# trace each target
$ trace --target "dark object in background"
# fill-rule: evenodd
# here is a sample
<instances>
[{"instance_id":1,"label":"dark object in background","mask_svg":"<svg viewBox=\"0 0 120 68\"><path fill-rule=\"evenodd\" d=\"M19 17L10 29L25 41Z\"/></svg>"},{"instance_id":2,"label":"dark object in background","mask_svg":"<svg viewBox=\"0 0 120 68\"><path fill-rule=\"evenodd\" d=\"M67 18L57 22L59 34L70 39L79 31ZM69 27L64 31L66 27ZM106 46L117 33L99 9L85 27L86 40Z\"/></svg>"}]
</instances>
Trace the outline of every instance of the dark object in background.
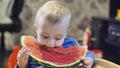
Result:
<instances>
[{"instance_id":1,"label":"dark object in background","mask_svg":"<svg viewBox=\"0 0 120 68\"><path fill-rule=\"evenodd\" d=\"M6 50L5 49L5 45L4 32L8 31L9 32L20 32L21 28L22 28L22 24L20 18L19 20L19 15L22 10L22 8L24 4L24 0L11 0L9 4L7 9L10 9L9 14L10 19L12 20L12 24L0 24L1 40L0 49L0 65L2 68L2 64L5 56Z\"/></svg>"},{"instance_id":2,"label":"dark object in background","mask_svg":"<svg viewBox=\"0 0 120 68\"><path fill-rule=\"evenodd\" d=\"M102 48L101 45L104 45L104 39L108 37L107 36L108 32L107 33L108 29L107 31L108 27L109 23L108 25L109 21L108 23L107 19L97 18L93 17L92 20L92 22L91 27L92 25L91 30L92 31L91 34L92 32L91 37L95 38L97 39L93 42L91 42L91 46L92 44L91 48L94 49L101 49Z\"/></svg>"},{"instance_id":3,"label":"dark object in background","mask_svg":"<svg viewBox=\"0 0 120 68\"><path fill-rule=\"evenodd\" d=\"M119 42L120 44L120 24L118 23L119 24L114 24L117 22L113 21L111 21L113 22L109 24L108 33L108 39L115 42Z\"/></svg>"},{"instance_id":4,"label":"dark object in background","mask_svg":"<svg viewBox=\"0 0 120 68\"><path fill-rule=\"evenodd\" d=\"M109 21L110 25L109 23L108 34L108 39L115 42L120 42L120 25L118 21L115 21L117 14L117 10L120 9L120 0L110 0L110 8L109 17L111 21Z\"/></svg>"},{"instance_id":5,"label":"dark object in background","mask_svg":"<svg viewBox=\"0 0 120 68\"><path fill-rule=\"evenodd\" d=\"M8 11L10 19L12 20L12 24L0 24L0 32L6 32L4 31L15 32L20 32L21 28L22 28L21 24L22 24L19 18L19 15L22 9L24 2L24 0L11 0L11 2L9 4L7 9L10 9ZM10 10L12 11L9 11Z\"/></svg>"},{"instance_id":6,"label":"dark object in background","mask_svg":"<svg viewBox=\"0 0 120 68\"><path fill-rule=\"evenodd\" d=\"M117 15L117 9L120 9L120 0L110 0L110 7L109 16L112 20L112 17L114 19Z\"/></svg>"},{"instance_id":7,"label":"dark object in background","mask_svg":"<svg viewBox=\"0 0 120 68\"><path fill-rule=\"evenodd\" d=\"M96 40L92 42L91 43L93 49L101 49L103 51L104 55L104 59L106 59L115 63L120 64L120 59L119 61L120 57L120 42L116 41L116 40L120 39L120 37L116 37L117 38L112 39L109 37L115 37L113 36L109 35L112 33L108 31L110 30L111 32L110 26L111 28L110 24L111 25L113 26L111 27L115 29L111 29L116 32L119 32L117 31L116 31L116 27L117 29L120 28L120 21L114 20L116 19L112 20L110 19L96 18L92 18L92 24L91 27L92 25L91 32L92 30L91 34L92 32L92 37L96 38ZM114 24L116 25L113 25Z\"/></svg>"}]
</instances>

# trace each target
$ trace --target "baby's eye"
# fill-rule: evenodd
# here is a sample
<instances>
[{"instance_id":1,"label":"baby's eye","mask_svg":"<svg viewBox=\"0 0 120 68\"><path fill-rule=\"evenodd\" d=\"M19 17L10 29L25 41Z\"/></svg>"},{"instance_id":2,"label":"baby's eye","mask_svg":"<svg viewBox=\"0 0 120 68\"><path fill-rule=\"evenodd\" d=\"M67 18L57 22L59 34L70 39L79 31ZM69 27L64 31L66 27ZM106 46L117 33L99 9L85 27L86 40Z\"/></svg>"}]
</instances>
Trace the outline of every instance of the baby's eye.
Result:
<instances>
[{"instance_id":1,"label":"baby's eye","mask_svg":"<svg viewBox=\"0 0 120 68\"><path fill-rule=\"evenodd\" d=\"M45 39L48 39L50 37L46 36L41 36Z\"/></svg>"},{"instance_id":2,"label":"baby's eye","mask_svg":"<svg viewBox=\"0 0 120 68\"><path fill-rule=\"evenodd\" d=\"M61 40L61 38L55 38L55 40Z\"/></svg>"}]
</instances>

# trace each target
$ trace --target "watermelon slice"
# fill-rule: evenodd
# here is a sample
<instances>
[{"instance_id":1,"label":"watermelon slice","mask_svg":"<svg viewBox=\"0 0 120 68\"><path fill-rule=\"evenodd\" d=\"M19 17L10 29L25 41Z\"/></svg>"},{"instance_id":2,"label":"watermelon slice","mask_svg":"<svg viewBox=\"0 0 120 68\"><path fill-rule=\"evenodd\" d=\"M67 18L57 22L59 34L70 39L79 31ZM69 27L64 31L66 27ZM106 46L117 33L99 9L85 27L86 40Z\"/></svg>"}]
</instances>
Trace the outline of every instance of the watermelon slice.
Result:
<instances>
[{"instance_id":1,"label":"watermelon slice","mask_svg":"<svg viewBox=\"0 0 120 68\"><path fill-rule=\"evenodd\" d=\"M68 67L66 68L72 68L70 67L74 68L74 66L76 66L81 62L80 58L82 57L86 57L85 56L87 52L87 46L78 46L80 45L72 46L67 47L69 48L55 47L53 48L45 46L42 46L37 43L36 44L36 39L32 36L22 36L21 39L22 46L26 46L30 48L30 55L33 59L34 60L38 63L44 65L45 67L52 68L64 68Z\"/></svg>"}]
</instances>

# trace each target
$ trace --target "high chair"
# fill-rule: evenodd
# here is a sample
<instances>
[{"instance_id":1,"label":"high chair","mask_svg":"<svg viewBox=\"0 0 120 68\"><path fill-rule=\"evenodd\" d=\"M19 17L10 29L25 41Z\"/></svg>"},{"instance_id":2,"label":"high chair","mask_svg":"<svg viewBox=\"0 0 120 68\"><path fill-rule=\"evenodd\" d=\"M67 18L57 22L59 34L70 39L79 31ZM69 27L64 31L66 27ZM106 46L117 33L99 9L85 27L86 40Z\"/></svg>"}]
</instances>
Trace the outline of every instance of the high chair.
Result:
<instances>
[{"instance_id":1,"label":"high chair","mask_svg":"<svg viewBox=\"0 0 120 68\"><path fill-rule=\"evenodd\" d=\"M95 60L96 64L96 68L120 68L120 65L114 63L105 59L97 58Z\"/></svg>"},{"instance_id":2,"label":"high chair","mask_svg":"<svg viewBox=\"0 0 120 68\"><path fill-rule=\"evenodd\" d=\"M96 57L95 60L96 68L120 68L120 65L117 64L102 58L104 57L103 52L103 51L99 49L91 49L90 46L90 39L91 41L90 36L90 29L88 28L87 27L84 33L83 40L83 45L87 45L88 46L88 50L89 50L94 53L95 57Z\"/></svg>"},{"instance_id":3,"label":"high chair","mask_svg":"<svg viewBox=\"0 0 120 68\"><path fill-rule=\"evenodd\" d=\"M88 51L89 50L94 53L95 57L98 58L103 58L103 51L99 49L91 49L90 43L91 37L90 29L88 28L86 28L84 33L83 40L82 44L85 45L89 46L88 47Z\"/></svg>"}]
</instances>

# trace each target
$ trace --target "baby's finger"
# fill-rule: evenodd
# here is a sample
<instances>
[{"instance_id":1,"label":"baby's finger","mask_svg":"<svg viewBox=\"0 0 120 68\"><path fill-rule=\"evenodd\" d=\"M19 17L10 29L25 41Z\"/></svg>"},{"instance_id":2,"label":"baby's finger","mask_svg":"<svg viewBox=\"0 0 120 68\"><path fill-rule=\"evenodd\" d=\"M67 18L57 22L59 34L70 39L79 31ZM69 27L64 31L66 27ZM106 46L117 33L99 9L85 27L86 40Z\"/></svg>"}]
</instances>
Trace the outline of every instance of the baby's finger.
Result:
<instances>
[{"instance_id":1,"label":"baby's finger","mask_svg":"<svg viewBox=\"0 0 120 68\"><path fill-rule=\"evenodd\" d=\"M91 68L91 66L87 65L82 66L85 68Z\"/></svg>"},{"instance_id":2,"label":"baby's finger","mask_svg":"<svg viewBox=\"0 0 120 68\"><path fill-rule=\"evenodd\" d=\"M23 58L23 59L27 60L29 56L29 53L26 53Z\"/></svg>"},{"instance_id":3,"label":"baby's finger","mask_svg":"<svg viewBox=\"0 0 120 68\"><path fill-rule=\"evenodd\" d=\"M84 57L79 58L82 60L80 61L83 61L87 58Z\"/></svg>"},{"instance_id":4,"label":"baby's finger","mask_svg":"<svg viewBox=\"0 0 120 68\"><path fill-rule=\"evenodd\" d=\"M19 51L17 55L17 58L19 58L23 55L20 55L24 52L22 51L27 47L24 47L20 50Z\"/></svg>"},{"instance_id":5,"label":"baby's finger","mask_svg":"<svg viewBox=\"0 0 120 68\"><path fill-rule=\"evenodd\" d=\"M29 54L30 50L27 46L24 52Z\"/></svg>"},{"instance_id":6,"label":"baby's finger","mask_svg":"<svg viewBox=\"0 0 120 68\"><path fill-rule=\"evenodd\" d=\"M23 47L19 52L19 54L23 54L21 53L28 47Z\"/></svg>"},{"instance_id":7,"label":"baby's finger","mask_svg":"<svg viewBox=\"0 0 120 68\"><path fill-rule=\"evenodd\" d=\"M23 50L22 56L23 56L26 55L24 56L29 55L29 49L27 48Z\"/></svg>"},{"instance_id":8,"label":"baby's finger","mask_svg":"<svg viewBox=\"0 0 120 68\"><path fill-rule=\"evenodd\" d=\"M29 55L30 51L30 50L27 46L24 50L23 56L24 54L27 55L25 54Z\"/></svg>"},{"instance_id":9,"label":"baby's finger","mask_svg":"<svg viewBox=\"0 0 120 68\"><path fill-rule=\"evenodd\" d=\"M88 60L90 58L88 57L82 57L81 60Z\"/></svg>"},{"instance_id":10,"label":"baby's finger","mask_svg":"<svg viewBox=\"0 0 120 68\"><path fill-rule=\"evenodd\" d=\"M30 49L28 47L25 52L26 55L29 55L30 53Z\"/></svg>"},{"instance_id":11,"label":"baby's finger","mask_svg":"<svg viewBox=\"0 0 120 68\"><path fill-rule=\"evenodd\" d=\"M20 56L24 56L26 53L26 49L22 50L20 54L22 55Z\"/></svg>"},{"instance_id":12,"label":"baby's finger","mask_svg":"<svg viewBox=\"0 0 120 68\"><path fill-rule=\"evenodd\" d=\"M92 63L88 60L85 60L84 63L86 65L90 64Z\"/></svg>"},{"instance_id":13,"label":"baby's finger","mask_svg":"<svg viewBox=\"0 0 120 68\"><path fill-rule=\"evenodd\" d=\"M26 47L22 49L19 54L20 57L24 57L25 54L27 54L28 48Z\"/></svg>"}]
</instances>

